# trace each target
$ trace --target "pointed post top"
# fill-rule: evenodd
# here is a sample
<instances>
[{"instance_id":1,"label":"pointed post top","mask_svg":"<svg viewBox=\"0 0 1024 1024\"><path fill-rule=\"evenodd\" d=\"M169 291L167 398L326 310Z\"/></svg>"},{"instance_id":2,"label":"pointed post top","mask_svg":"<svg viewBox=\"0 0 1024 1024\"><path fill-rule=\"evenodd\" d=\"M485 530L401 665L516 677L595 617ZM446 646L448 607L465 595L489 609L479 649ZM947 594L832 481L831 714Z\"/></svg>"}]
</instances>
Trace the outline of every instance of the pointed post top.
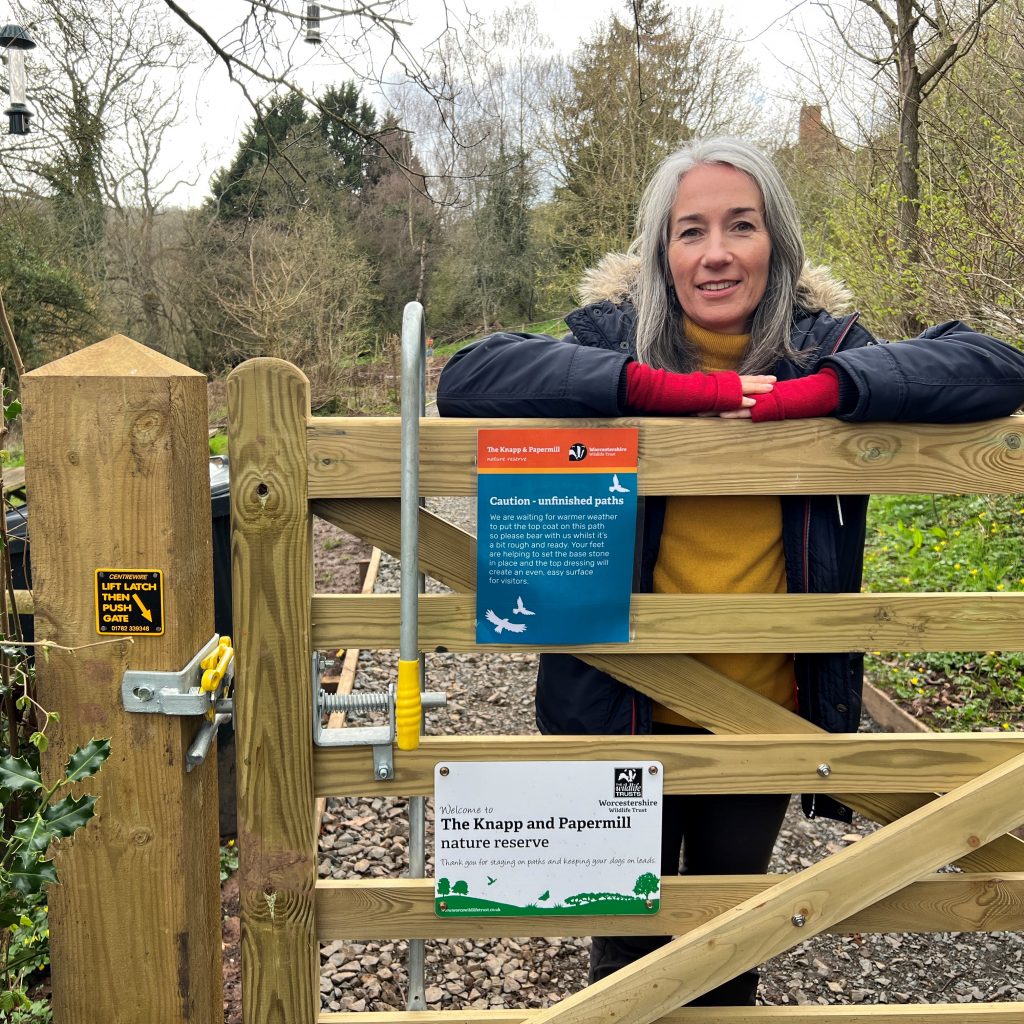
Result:
<instances>
[{"instance_id":1,"label":"pointed post top","mask_svg":"<svg viewBox=\"0 0 1024 1024\"><path fill-rule=\"evenodd\" d=\"M197 371L178 362L123 335L116 335L86 347L29 372L26 377L60 376L89 377L137 377L142 378L167 377L204 376Z\"/></svg>"}]
</instances>

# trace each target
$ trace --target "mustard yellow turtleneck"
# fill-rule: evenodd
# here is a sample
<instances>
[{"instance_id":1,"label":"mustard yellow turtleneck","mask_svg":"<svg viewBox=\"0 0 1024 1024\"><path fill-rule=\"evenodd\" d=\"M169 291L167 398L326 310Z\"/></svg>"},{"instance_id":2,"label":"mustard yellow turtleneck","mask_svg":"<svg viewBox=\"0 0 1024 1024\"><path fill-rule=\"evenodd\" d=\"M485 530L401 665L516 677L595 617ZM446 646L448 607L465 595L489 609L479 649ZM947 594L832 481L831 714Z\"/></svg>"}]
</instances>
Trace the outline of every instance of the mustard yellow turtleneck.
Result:
<instances>
[{"instance_id":1,"label":"mustard yellow turtleneck","mask_svg":"<svg viewBox=\"0 0 1024 1024\"><path fill-rule=\"evenodd\" d=\"M667 499L666 515L654 575L655 593L786 593L786 577L782 537L781 505L778 496L752 496L674 496ZM698 660L789 709L795 709L795 684L792 654L710 653L692 655ZM749 335L724 335L710 332L686 320L686 336L700 349L704 371L736 370L749 343ZM689 725L694 724L666 707L655 704L654 720Z\"/></svg>"}]
</instances>

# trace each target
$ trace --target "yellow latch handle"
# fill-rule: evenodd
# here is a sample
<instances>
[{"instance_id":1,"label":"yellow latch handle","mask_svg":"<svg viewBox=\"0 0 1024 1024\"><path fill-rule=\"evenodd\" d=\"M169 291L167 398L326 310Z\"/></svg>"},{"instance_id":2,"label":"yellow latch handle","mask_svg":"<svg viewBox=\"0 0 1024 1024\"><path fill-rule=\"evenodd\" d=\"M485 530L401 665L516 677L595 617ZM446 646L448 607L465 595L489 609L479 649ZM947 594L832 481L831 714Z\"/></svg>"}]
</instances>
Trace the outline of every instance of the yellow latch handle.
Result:
<instances>
[{"instance_id":1,"label":"yellow latch handle","mask_svg":"<svg viewBox=\"0 0 1024 1024\"><path fill-rule=\"evenodd\" d=\"M399 749L409 751L417 749L419 745L422 713L420 683L419 660L399 660L397 688L395 702L396 728L396 738Z\"/></svg>"},{"instance_id":2,"label":"yellow latch handle","mask_svg":"<svg viewBox=\"0 0 1024 1024\"><path fill-rule=\"evenodd\" d=\"M205 692L212 692L218 689L234 656L234 652L230 636L221 636L217 649L201 661L201 666L204 670L201 681L201 689Z\"/></svg>"}]
</instances>

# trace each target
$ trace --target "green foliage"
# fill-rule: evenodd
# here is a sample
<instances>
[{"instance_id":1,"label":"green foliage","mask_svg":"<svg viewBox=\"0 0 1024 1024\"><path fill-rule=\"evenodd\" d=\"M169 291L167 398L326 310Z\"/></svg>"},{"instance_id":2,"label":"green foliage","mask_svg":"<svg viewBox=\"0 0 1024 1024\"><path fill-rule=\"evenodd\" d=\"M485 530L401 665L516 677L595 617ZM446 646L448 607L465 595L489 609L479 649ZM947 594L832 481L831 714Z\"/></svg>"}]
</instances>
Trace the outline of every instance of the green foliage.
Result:
<instances>
[{"instance_id":1,"label":"green foliage","mask_svg":"<svg viewBox=\"0 0 1024 1024\"><path fill-rule=\"evenodd\" d=\"M225 844L220 846L219 855L220 879L221 883L225 882L239 867L239 851L235 840L231 839Z\"/></svg>"},{"instance_id":2,"label":"green foliage","mask_svg":"<svg viewBox=\"0 0 1024 1024\"><path fill-rule=\"evenodd\" d=\"M1024 495L1002 496L893 496L872 498L865 558L865 589L877 592L923 591L927 592L1024 591ZM899 655L870 652L867 663L873 677L945 729L1024 728L1024 652L947 652Z\"/></svg>"},{"instance_id":3,"label":"green foliage","mask_svg":"<svg viewBox=\"0 0 1024 1024\"><path fill-rule=\"evenodd\" d=\"M753 126L753 67L742 59L740 46L728 41L730 34L719 11L693 7L680 14L659 0L633 6L637 22L620 20L616 14L598 29L573 58L569 96L555 111L557 143L565 164L555 198L557 262L571 271L574 277L609 251L624 251L632 237L641 190L662 158L692 137L726 132L742 135Z\"/></svg>"},{"instance_id":4,"label":"green foliage","mask_svg":"<svg viewBox=\"0 0 1024 1024\"><path fill-rule=\"evenodd\" d=\"M76 347L82 339L89 339L96 328L94 302L80 272L66 261L67 253L61 251L60 234L51 219L37 210L7 202L1 213L5 228L0 233L0 285L6 309L26 367L31 369ZM8 371L8 380L13 379L13 367L4 346L3 362Z\"/></svg>"}]
</instances>

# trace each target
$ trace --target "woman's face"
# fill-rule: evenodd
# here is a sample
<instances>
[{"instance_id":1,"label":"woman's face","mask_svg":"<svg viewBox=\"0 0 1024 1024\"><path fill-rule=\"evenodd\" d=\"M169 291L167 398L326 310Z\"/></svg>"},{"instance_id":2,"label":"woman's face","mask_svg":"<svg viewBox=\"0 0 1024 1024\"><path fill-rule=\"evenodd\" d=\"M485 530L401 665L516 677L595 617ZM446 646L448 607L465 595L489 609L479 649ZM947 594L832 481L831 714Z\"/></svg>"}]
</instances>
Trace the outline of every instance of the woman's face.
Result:
<instances>
[{"instance_id":1,"label":"woman's face","mask_svg":"<svg viewBox=\"0 0 1024 1024\"><path fill-rule=\"evenodd\" d=\"M681 177L670 217L668 243L668 262L678 301L688 318L703 328L722 334L742 334L748 331L754 313L766 290L772 243L765 226L764 205L760 189L749 175L726 164L699 165Z\"/></svg>"}]
</instances>

